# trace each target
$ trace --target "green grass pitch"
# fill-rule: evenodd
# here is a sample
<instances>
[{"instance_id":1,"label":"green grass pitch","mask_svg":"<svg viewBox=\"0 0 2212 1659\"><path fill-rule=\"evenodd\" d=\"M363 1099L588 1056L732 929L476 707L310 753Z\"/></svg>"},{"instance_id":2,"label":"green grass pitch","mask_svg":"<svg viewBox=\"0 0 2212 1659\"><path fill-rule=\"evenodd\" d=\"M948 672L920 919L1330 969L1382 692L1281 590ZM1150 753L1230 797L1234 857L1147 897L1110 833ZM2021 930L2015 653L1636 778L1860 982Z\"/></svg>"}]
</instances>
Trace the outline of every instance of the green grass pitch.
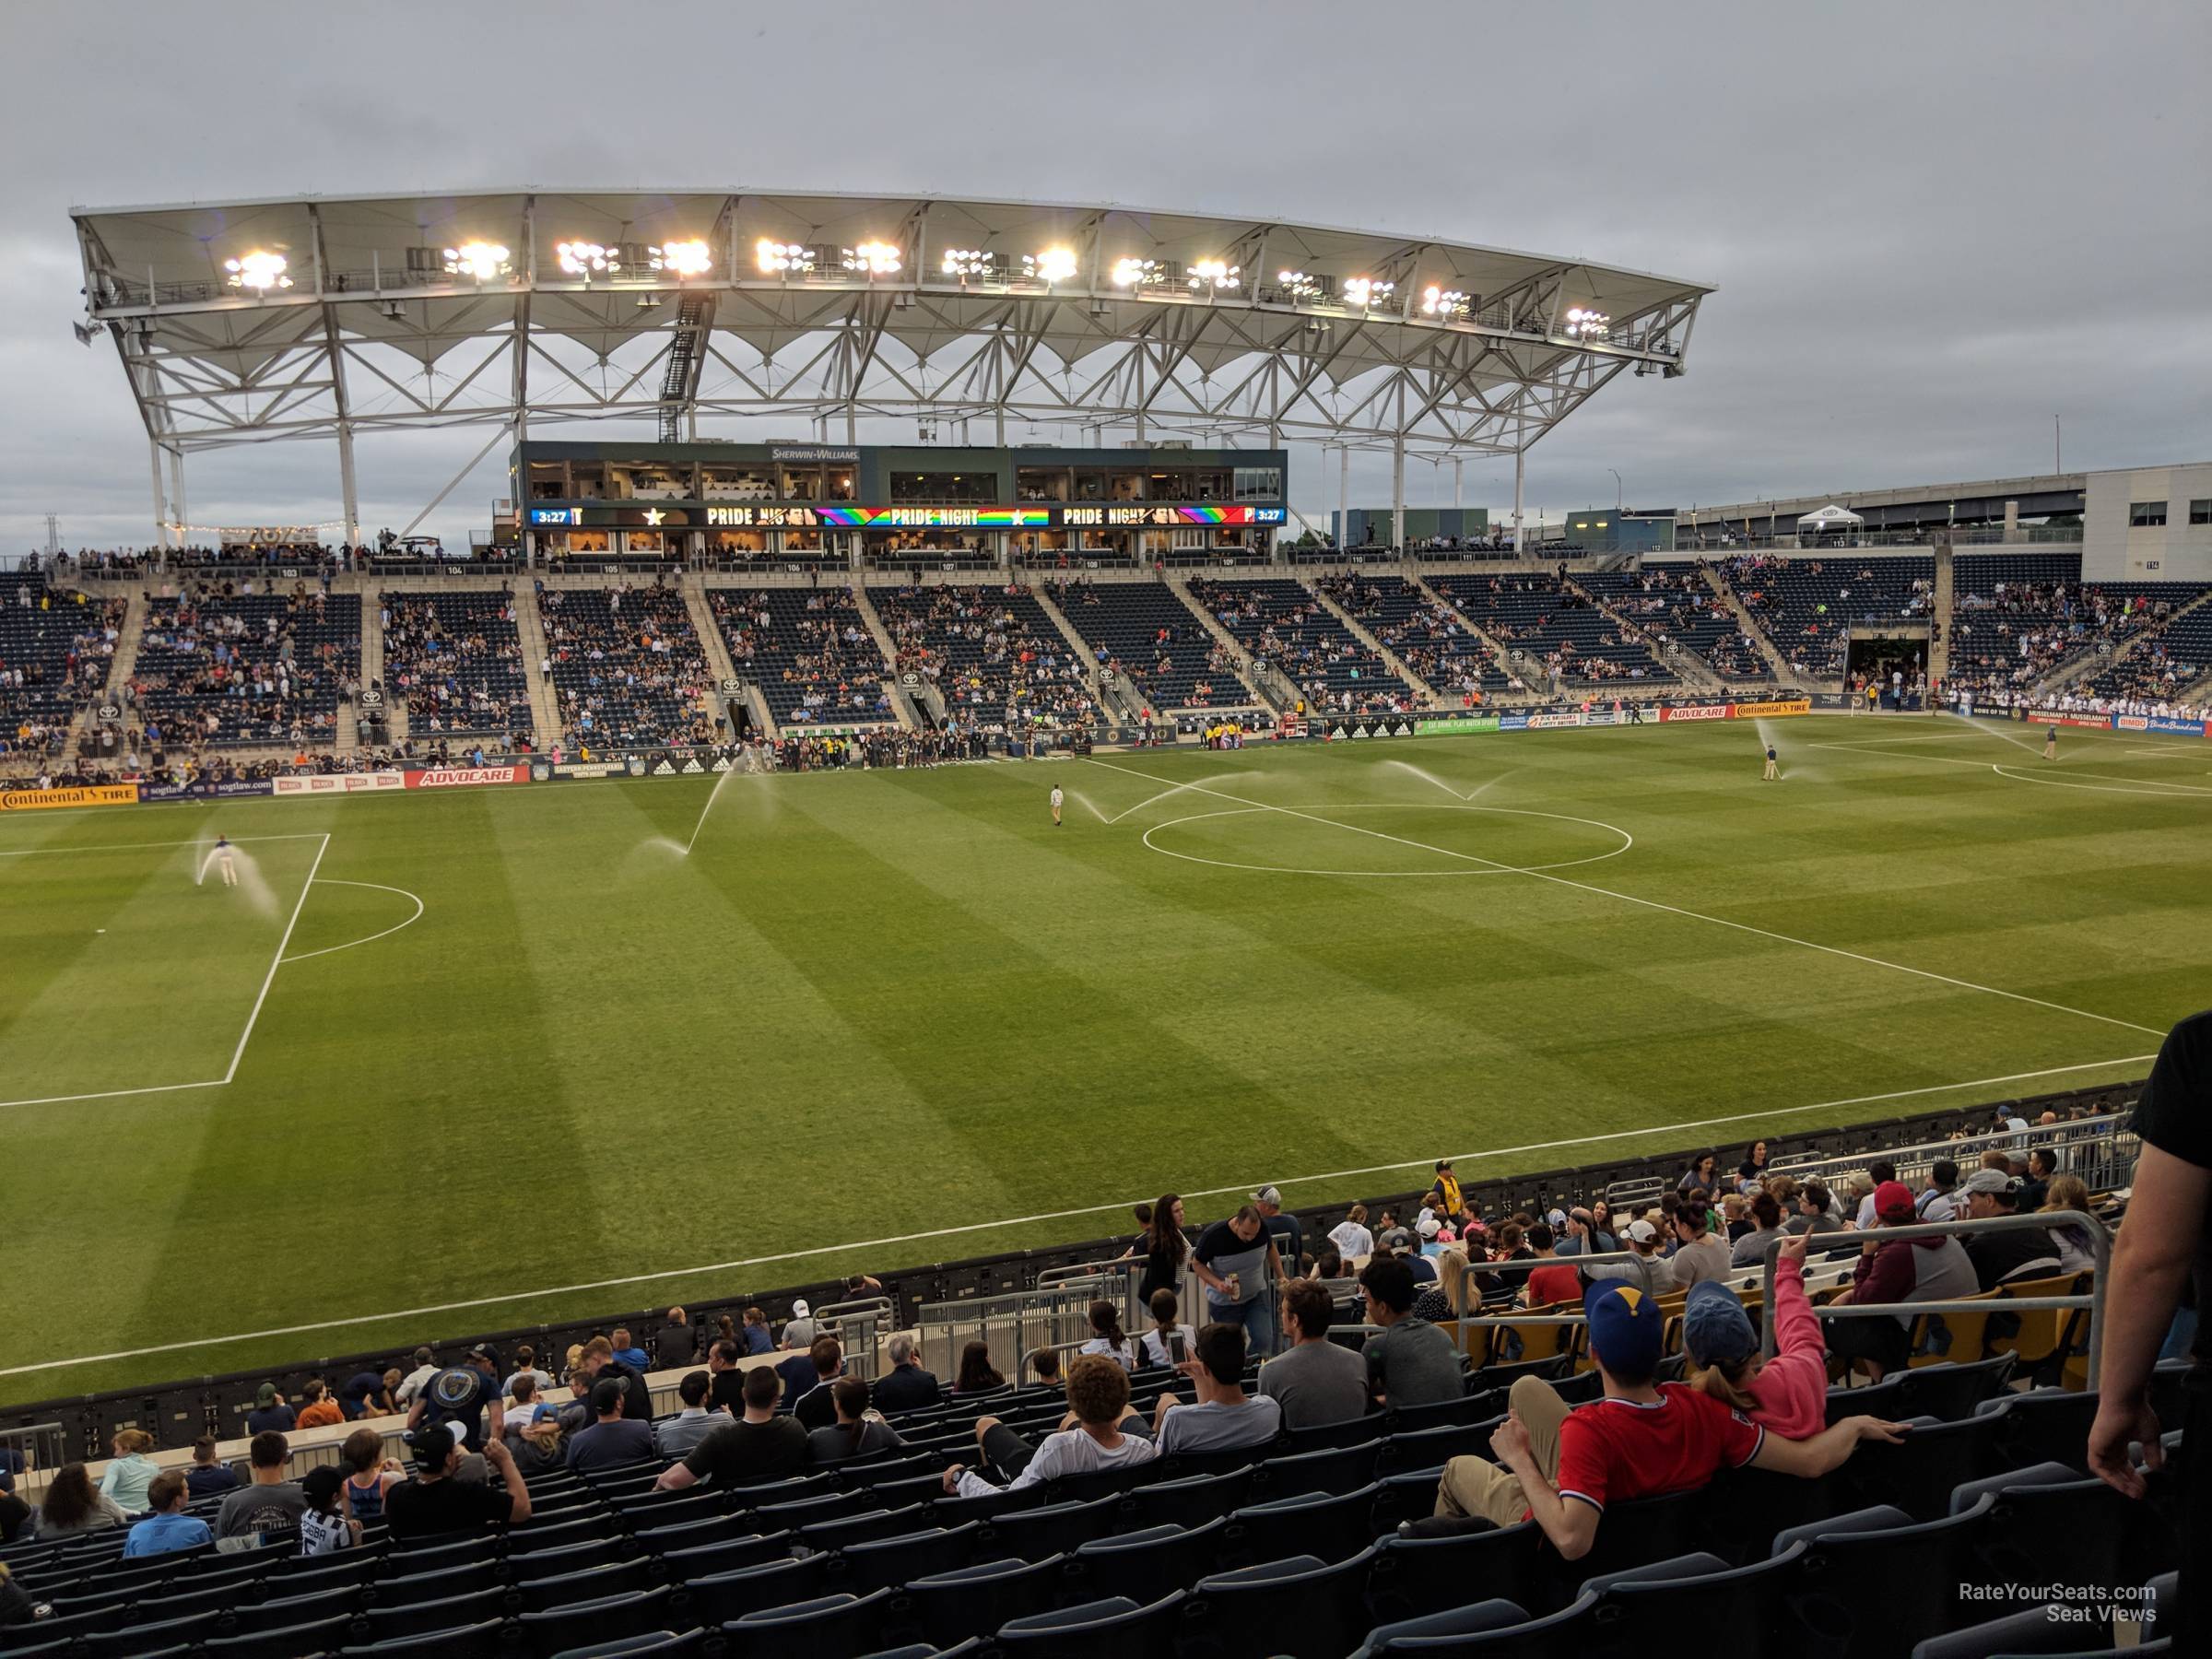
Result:
<instances>
[{"instance_id":1,"label":"green grass pitch","mask_svg":"<svg viewBox=\"0 0 2212 1659\"><path fill-rule=\"evenodd\" d=\"M0 821L0 1092L9 1178L7 1400L222 1371L1112 1231L1135 1199L1282 1182L1295 1204L1399 1189L1416 1178L1381 1166L1484 1152L1500 1171L2141 1076L2166 1027L2203 1005L2212 958L2212 745L2069 732L2050 765L2034 732L1926 719L1771 721L1786 778L1762 783L1759 734L1748 723L1107 756L1073 761L725 780L663 780L13 816ZM251 858L243 886L194 878L218 830Z\"/></svg>"}]
</instances>

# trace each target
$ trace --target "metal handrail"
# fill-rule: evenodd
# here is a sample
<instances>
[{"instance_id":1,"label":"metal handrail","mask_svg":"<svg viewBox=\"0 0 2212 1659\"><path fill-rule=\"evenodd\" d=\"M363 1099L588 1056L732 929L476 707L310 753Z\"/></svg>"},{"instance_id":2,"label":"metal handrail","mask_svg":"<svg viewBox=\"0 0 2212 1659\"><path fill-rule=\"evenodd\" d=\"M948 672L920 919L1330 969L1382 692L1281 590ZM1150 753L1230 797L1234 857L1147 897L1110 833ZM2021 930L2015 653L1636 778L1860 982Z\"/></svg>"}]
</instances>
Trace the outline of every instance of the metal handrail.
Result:
<instances>
[{"instance_id":1,"label":"metal handrail","mask_svg":"<svg viewBox=\"0 0 2212 1659\"><path fill-rule=\"evenodd\" d=\"M2088 1230L2092 1243L2094 1280L2089 1294L2054 1297L2002 1298L2002 1307L2011 1312L2089 1308L2088 1388L2098 1387L2100 1349L2112 1234L2100 1218L2079 1211L2044 1211L1957 1221L1878 1227L1861 1235L1864 1240L1883 1243L1959 1235L2079 1227ZM1817 1318L1870 1317L1880 1314L1909 1319L1926 1312L1989 1312L1998 1300L1986 1293L1974 1299L1816 1306L1811 1310ZM1776 1260L1783 1240L1770 1241L1764 1253L1761 1352L1770 1357L1776 1352L1774 1290Z\"/></svg>"},{"instance_id":2,"label":"metal handrail","mask_svg":"<svg viewBox=\"0 0 2212 1659\"><path fill-rule=\"evenodd\" d=\"M2115 1140L2133 1127L2133 1107L2087 1119L2076 1119L2047 1125L2030 1124L2026 1130L1995 1129L1953 1139L1915 1143L1912 1146L1865 1150L1852 1154L1770 1164L1767 1175L1787 1175L1800 1182L1830 1173L1853 1173L1865 1170L1873 1161L1887 1160L1901 1169L1931 1164L1947 1158L1962 1162L1992 1148L2022 1153L2041 1146L2055 1149L2079 1147L2100 1141Z\"/></svg>"}]
</instances>

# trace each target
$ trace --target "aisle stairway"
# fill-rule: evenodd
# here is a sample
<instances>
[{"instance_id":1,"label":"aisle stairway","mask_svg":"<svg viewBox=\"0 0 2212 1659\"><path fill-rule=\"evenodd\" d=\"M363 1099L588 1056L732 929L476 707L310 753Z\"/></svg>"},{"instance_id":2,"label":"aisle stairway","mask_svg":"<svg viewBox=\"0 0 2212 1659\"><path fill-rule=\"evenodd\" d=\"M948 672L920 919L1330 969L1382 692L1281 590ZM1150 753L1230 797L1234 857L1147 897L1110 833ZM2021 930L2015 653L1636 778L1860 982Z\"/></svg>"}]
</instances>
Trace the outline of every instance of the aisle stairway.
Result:
<instances>
[{"instance_id":1,"label":"aisle stairway","mask_svg":"<svg viewBox=\"0 0 2212 1659\"><path fill-rule=\"evenodd\" d=\"M1425 577L1416 574L1407 578L1427 601L1446 608L1458 622L1490 652L1501 672L1521 673L1512 651L1506 643L1477 624L1460 606L1440 590L1430 585ZM1549 686L1549 677L1540 672L1540 665L1531 665L1531 668L1545 684L1539 688L1525 673L1521 674L1526 689L1501 693L1493 700L1510 705L1545 700Z\"/></svg>"},{"instance_id":2,"label":"aisle stairway","mask_svg":"<svg viewBox=\"0 0 2212 1659\"><path fill-rule=\"evenodd\" d=\"M1730 586L1710 566L1700 566L1700 573L1708 585L1728 606L1736 618L1743 633L1750 639L1781 686L1794 687L1800 683L1796 672L1782 656L1765 629L1742 603Z\"/></svg>"},{"instance_id":3,"label":"aisle stairway","mask_svg":"<svg viewBox=\"0 0 2212 1659\"><path fill-rule=\"evenodd\" d=\"M1360 643L1377 653L1390 669L1430 704L1441 706L1444 700L1429 682L1414 672L1398 654L1386 646L1356 618L1315 583L1305 584L1324 606Z\"/></svg>"},{"instance_id":4,"label":"aisle stairway","mask_svg":"<svg viewBox=\"0 0 2212 1659\"><path fill-rule=\"evenodd\" d=\"M908 730L919 729L924 723L917 716L915 701L901 690L897 679L898 649L875 606L865 582L855 581L852 585L856 609L890 671L882 683L901 727ZM942 711L941 698L936 706Z\"/></svg>"},{"instance_id":5,"label":"aisle stairway","mask_svg":"<svg viewBox=\"0 0 2212 1659\"><path fill-rule=\"evenodd\" d=\"M548 677L540 670L547 656L547 643L534 584L520 584L514 589L515 620L524 659L532 711L535 740L539 750L548 750L560 741L561 732L558 698ZM404 709L394 709L395 717L404 716Z\"/></svg>"},{"instance_id":6,"label":"aisle stairway","mask_svg":"<svg viewBox=\"0 0 2212 1659\"><path fill-rule=\"evenodd\" d=\"M82 746L95 725L98 706L104 703L121 704L124 688L134 672L149 606L144 587L134 587L129 594L125 617L120 627L114 656L111 659L104 688L97 702L79 712L73 721L64 752L63 765L73 765L82 753ZM125 725L144 724L136 712L126 712Z\"/></svg>"},{"instance_id":7,"label":"aisle stairway","mask_svg":"<svg viewBox=\"0 0 2212 1659\"><path fill-rule=\"evenodd\" d=\"M1097 661L1092 646L1086 641L1041 583L1030 590L1036 601L1082 662L1090 667L1098 686L1101 710L1116 724L1136 724L1142 705L1126 677L1108 672Z\"/></svg>"},{"instance_id":8,"label":"aisle stairway","mask_svg":"<svg viewBox=\"0 0 2212 1659\"><path fill-rule=\"evenodd\" d=\"M1239 682L1253 694L1254 700L1279 714L1294 710L1301 699L1294 687L1290 687L1268 665L1251 656L1250 647L1239 640L1197 601L1184 578L1170 574L1164 584L1204 626L1215 641L1242 667L1236 671Z\"/></svg>"}]
</instances>

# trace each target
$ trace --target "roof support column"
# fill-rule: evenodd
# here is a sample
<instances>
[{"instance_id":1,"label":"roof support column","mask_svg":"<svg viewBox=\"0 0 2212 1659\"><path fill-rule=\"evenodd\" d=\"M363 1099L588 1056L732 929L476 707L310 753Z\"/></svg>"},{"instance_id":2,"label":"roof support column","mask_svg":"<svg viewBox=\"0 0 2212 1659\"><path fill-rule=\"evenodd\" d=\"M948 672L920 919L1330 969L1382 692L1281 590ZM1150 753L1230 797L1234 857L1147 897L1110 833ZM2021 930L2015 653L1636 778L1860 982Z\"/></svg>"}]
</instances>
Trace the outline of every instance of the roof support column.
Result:
<instances>
[{"instance_id":1,"label":"roof support column","mask_svg":"<svg viewBox=\"0 0 2212 1659\"><path fill-rule=\"evenodd\" d=\"M162 471L162 447L149 436L149 453L154 525L157 546L165 548L170 546L170 529Z\"/></svg>"},{"instance_id":2,"label":"roof support column","mask_svg":"<svg viewBox=\"0 0 2212 1659\"><path fill-rule=\"evenodd\" d=\"M1523 506L1525 456L1524 450L1517 448L1515 452L1513 510L1513 547L1516 556L1522 552L1524 544L1523 517Z\"/></svg>"},{"instance_id":3,"label":"roof support column","mask_svg":"<svg viewBox=\"0 0 2212 1659\"><path fill-rule=\"evenodd\" d=\"M1348 502L1348 442L1340 442L1338 446L1340 461L1339 477L1339 500L1335 535L1339 548L1349 546Z\"/></svg>"},{"instance_id":4,"label":"roof support column","mask_svg":"<svg viewBox=\"0 0 2212 1659\"><path fill-rule=\"evenodd\" d=\"M1394 524L1393 534L1394 552L1403 557L1406 545L1406 451L1405 435L1402 430L1394 435L1394 465L1393 495Z\"/></svg>"},{"instance_id":5,"label":"roof support column","mask_svg":"<svg viewBox=\"0 0 2212 1659\"><path fill-rule=\"evenodd\" d=\"M359 527L351 421L341 418L337 428L337 441L341 477L342 509L346 548L350 561L352 550L359 545Z\"/></svg>"},{"instance_id":6,"label":"roof support column","mask_svg":"<svg viewBox=\"0 0 2212 1659\"><path fill-rule=\"evenodd\" d=\"M1463 477L1463 457L1455 455L1453 459L1454 476L1454 484L1453 505L1455 510L1461 509L1464 505Z\"/></svg>"},{"instance_id":7,"label":"roof support column","mask_svg":"<svg viewBox=\"0 0 2212 1659\"><path fill-rule=\"evenodd\" d=\"M171 447L169 452L170 492L170 513L177 527L178 545L182 547L185 541L185 526L188 521L182 447Z\"/></svg>"}]
</instances>

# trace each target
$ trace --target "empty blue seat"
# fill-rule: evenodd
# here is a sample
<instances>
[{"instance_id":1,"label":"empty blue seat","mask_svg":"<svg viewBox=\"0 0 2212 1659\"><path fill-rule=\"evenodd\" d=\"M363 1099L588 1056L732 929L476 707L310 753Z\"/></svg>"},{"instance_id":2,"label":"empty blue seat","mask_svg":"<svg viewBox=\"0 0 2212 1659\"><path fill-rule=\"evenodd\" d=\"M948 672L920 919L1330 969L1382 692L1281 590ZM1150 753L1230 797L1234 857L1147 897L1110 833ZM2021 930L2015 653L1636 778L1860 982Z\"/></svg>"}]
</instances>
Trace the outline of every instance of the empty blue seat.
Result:
<instances>
[{"instance_id":1,"label":"empty blue seat","mask_svg":"<svg viewBox=\"0 0 2212 1659\"><path fill-rule=\"evenodd\" d=\"M519 1611L526 1614L648 1588L654 1579L654 1566L647 1558L640 1557L629 1560L580 1569L557 1579L531 1579L515 1584L512 1593Z\"/></svg>"},{"instance_id":2,"label":"empty blue seat","mask_svg":"<svg viewBox=\"0 0 2212 1659\"><path fill-rule=\"evenodd\" d=\"M953 1528L929 1528L844 1545L841 1553L847 1578L845 1587L855 1593L904 1584L911 1579L949 1571L970 1564L983 1523L971 1520Z\"/></svg>"},{"instance_id":3,"label":"empty blue seat","mask_svg":"<svg viewBox=\"0 0 2212 1659\"><path fill-rule=\"evenodd\" d=\"M606 1642L594 1642L561 1650L552 1659L674 1659L703 1652L706 1639L703 1631L692 1630L683 1632L655 1631Z\"/></svg>"},{"instance_id":4,"label":"empty blue seat","mask_svg":"<svg viewBox=\"0 0 2212 1659\"><path fill-rule=\"evenodd\" d=\"M1157 1481L1132 1490L1119 1500L1124 1512L1137 1528L1159 1524L1192 1526L1230 1512L1241 1503L1253 1486L1253 1471L1249 1465L1233 1471Z\"/></svg>"},{"instance_id":5,"label":"empty blue seat","mask_svg":"<svg viewBox=\"0 0 2212 1659\"><path fill-rule=\"evenodd\" d=\"M469 1594L440 1599L405 1602L397 1605L371 1604L362 1614L372 1641L394 1641L503 1618L508 1608L505 1589L493 1584Z\"/></svg>"},{"instance_id":6,"label":"empty blue seat","mask_svg":"<svg viewBox=\"0 0 2212 1659\"><path fill-rule=\"evenodd\" d=\"M565 1648L602 1641L612 1641L665 1631L670 1621L671 1588L664 1584L560 1606L547 1610L524 1612L520 1618L524 1652L547 1659Z\"/></svg>"},{"instance_id":7,"label":"empty blue seat","mask_svg":"<svg viewBox=\"0 0 2212 1659\"><path fill-rule=\"evenodd\" d=\"M1986 1495L1971 1509L1933 1522L1914 1523L1901 1511L1884 1506L1777 1533L1772 1553L1778 1555L1801 1541L1805 1547L1783 1591L1795 1622L1828 1636L1834 1652L1850 1659L1890 1659L1900 1632L1947 1630L1959 1620L1959 1587L1973 1574L1976 1547L1986 1527L1994 1495ZM1879 1596L1866 1594L1869 1584L1882 1587Z\"/></svg>"},{"instance_id":8,"label":"empty blue seat","mask_svg":"<svg viewBox=\"0 0 2212 1659\"><path fill-rule=\"evenodd\" d=\"M402 1636L339 1649L340 1659L365 1659L371 1655L406 1655L409 1659L505 1659L502 1639L504 1625L496 1619L477 1625L443 1630L433 1634Z\"/></svg>"},{"instance_id":9,"label":"empty blue seat","mask_svg":"<svg viewBox=\"0 0 2212 1659\"><path fill-rule=\"evenodd\" d=\"M298 1659L298 1655L322 1653L336 1649L345 1642L352 1621L347 1617L340 1615L313 1621L226 1637L209 1638L201 1650L210 1659Z\"/></svg>"},{"instance_id":10,"label":"empty blue seat","mask_svg":"<svg viewBox=\"0 0 2212 1659\"><path fill-rule=\"evenodd\" d=\"M841 1593L757 1612L721 1627L730 1659L751 1659L757 1655L777 1655L779 1659L795 1651L827 1653L863 1653L877 1645L880 1624L891 1597L890 1590L879 1590L863 1598Z\"/></svg>"},{"instance_id":11,"label":"empty blue seat","mask_svg":"<svg viewBox=\"0 0 2212 1659\"><path fill-rule=\"evenodd\" d=\"M819 1596L826 1584L829 1559L820 1555L782 1560L685 1580L685 1594L679 1604L687 1621L705 1626L725 1625L759 1610Z\"/></svg>"},{"instance_id":12,"label":"empty blue seat","mask_svg":"<svg viewBox=\"0 0 2212 1659\"><path fill-rule=\"evenodd\" d=\"M1366 1597L1375 1616L1388 1623L1447 1612L1465 1600L1476 1585L1533 1583L1545 1542L1540 1529L1531 1521L1509 1528L1471 1531L1437 1538L1382 1537L1370 1562Z\"/></svg>"},{"instance_id":13,"label":"empty blue seat","mask_svg":"<svg viewBox=\"0 0 2212 1659\"><path fill-rule=\"evenodd\" d=\"M1241 1567L1306 1553L1334 1562L1359 1553L1374 1536L1369 1523L1378 1488L1371 1484L1342 1494L1323 1492L1248 1506L1235 1511L1222 1537L1222 1560Z\"/></svg>"},{"instance_id":14,"label":"empty blue seat","mask_svg":"<svg viewBox=\"0 0 2212 1659\"><path fill-rule=\"evenodd\" d=\"M1187 1588L1216 1569L1228 1518L1219 1517L1191 1529L1164 1524L1084 1543L1076 1550L1070 1567L1071 1583L1090 1600L1106 1594L1124 1594L1147 1606L1176 1589Z\"/></svg>"},{"instance_id":15,"label":"empty blue seat","mask_svg":"<svg viewBox=\"0 0 2212 1659\"><path fill-rule=\"evenodd\" d=\"M1371 1547L1332 1563L1312 1555L1300 1555L1202 1578L1192 1594L1184 1622L1205 1652L1228 1659L1262 1659L1286 1653L1334 1655L1347 1653L1358 1641L1367 1620L1360 1594L1375 1551Z\"/></svg>"},{"instance_id":16,"label":"empty blue seat","mask_svg":"<svg viewBox=\"0 0 2212 1659\"><path fill-rule=\"evenodd\" d=\"M1363 1441L1342 1447L1301 1452L1271 1458L1257 1466L1254 1489L1269 1501L1317 1493L1339 1493L1362 1488L1371 1480L1377 1456L1376 1442Z\"/></svg>"},{"instance_id":17,"label":"empty blue seat","mask_svg":"<svg viewBox=\"0 0 2212 1659\"><path fill-rule=\"evenodd\" d=\"M1088 1502L1056 1504L1019 1512L1003 1521L991 1524L982 1543L995 1553L1012 1553L1032 1560L1069 1551L1093 1537L1110 1531L1124 1499L1110 1495Z\"/></svg>"},{"instance_id":18,"label":"empty blue seat","mask_svg":"<svg viewBox=\"0 0 2212 1659\"><path fill-rule=\"evenodd\" d=\"M1488 1637L1506 1636L1528 1641L1527 1653L1551 1659L1558 1650L1549 1644L1556 1639L1548 1633L1561 1621L1576 1618L1584 1609L1577 1607L1535 1622L1521 1606L1504 1598L1490 1598L1421 1617L1371 1628L1358 1653L1358 1659L1392 1659L1395 1656L1427 1655L1436 1659L1463 1653L1499 1651L1478 1645Z\"/></svg>"},{"instance_id":19,"label":"empty blue seat","mask_svg":"<svg viewBox=\"0 0 2212 1659\"><path fill-rule=\"evenodd\" d=\"M983 1562L963 1569L909 1581L904 1589L915 1617L929 1639L940 1645L963 1640L971 1634L988 1634L1008 1621L1048 1609L1063 1582L1065 1557L1053 1556L1034 1562L1010 1557Z\"/></svg>"},{"instance_id":20,"label":"empty blue seat","mask_svg":"<svg viewBox=\"0 0 2212 1659\"><path fill-rule=\"evenodd\" d=\"M796 1535L787 1530L765 1534L745 1533L711 1543L655 1552L659 1554L670 1577L682 1582L789 1559Z\"/></svg>"},{"instance_id":21,"label":"empty blue seat","mask_svg":"<svg viewBox=\"0 0 2212 1659\"><path fill-rule=\"evenodd\" d=\"M1785 1588L1806 1545L1796 1543L1779 1554L1738 1568L1706 1552L1681 1556L1585 1581L1581 1594L1598 1598L1591 1618L1598 1628L1634 1633L1639 1647L1651 1631L1694 1628L1719 1608L1724 1608L1729 1659L1794 1659L1805 1651L1805 1635L1789 1626Z\"/></svg>"},{"instance_id":22,"label":"empty blue seat","mask_svg":"<svg viewBox=\"0 0 2212 1659\"><path fill-rule=\"evenodd\" d=\"M1006 1653L1048 1655L1053 1659L1143 1659L1164 1652L1185 1599L1182 1592L1177 1592L1149 1606L1142 1606L1128 1597L1117 1596L1012 1620L999 1628L995 1645Z\"/></svg>"}]
</instances>

